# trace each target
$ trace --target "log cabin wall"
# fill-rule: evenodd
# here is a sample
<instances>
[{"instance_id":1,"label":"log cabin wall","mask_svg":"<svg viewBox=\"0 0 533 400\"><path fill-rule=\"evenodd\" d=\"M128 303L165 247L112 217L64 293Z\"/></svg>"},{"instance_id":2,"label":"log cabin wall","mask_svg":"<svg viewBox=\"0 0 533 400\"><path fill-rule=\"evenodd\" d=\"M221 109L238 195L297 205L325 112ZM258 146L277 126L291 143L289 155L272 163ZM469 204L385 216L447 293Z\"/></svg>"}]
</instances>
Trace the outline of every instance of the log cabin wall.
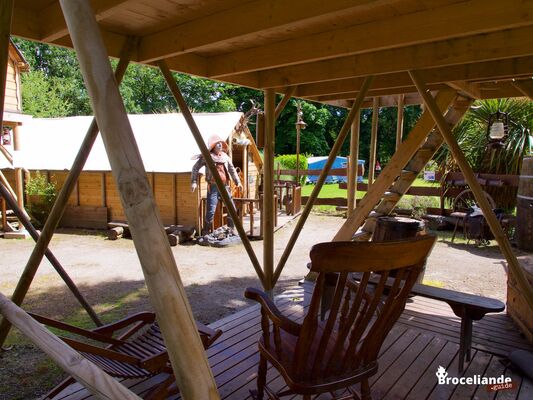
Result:
<instances>
[{"instance_id":1,"label":"log cabin wall","mask_svg":"<svg viewBox=\"0 0 533 400\"><path fill-rule=\"evenodd\" d=\"M4 104L4 110L8 112L22 113L22 103L20 87L20 74L21 70L27 69L27 64L20 60L20 57L12 44L9 45L9 56L7 69L6 86Z\"/></svg>"}]
</instances>

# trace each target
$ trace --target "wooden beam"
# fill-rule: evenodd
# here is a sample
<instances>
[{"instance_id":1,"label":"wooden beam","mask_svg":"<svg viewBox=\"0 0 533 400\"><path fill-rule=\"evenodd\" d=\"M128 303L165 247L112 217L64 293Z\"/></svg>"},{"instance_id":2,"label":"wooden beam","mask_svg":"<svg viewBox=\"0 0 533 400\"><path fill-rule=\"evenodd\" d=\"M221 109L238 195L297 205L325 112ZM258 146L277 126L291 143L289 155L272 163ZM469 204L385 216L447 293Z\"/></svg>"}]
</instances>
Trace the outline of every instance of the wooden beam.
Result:
<instances>
[{"instance_id":1,"label":"wooden beam","mask_svg":"<svg viewBox=\"0 0 533 400\"><path fill-rule=\"evenodd\" d=\"M210 152L206 145L202 135L185 101L177 84L168 67L164 61L159 62L160 69L166 81L168 86L178 105L180 110L184 117L206 163L206 167L211 171L216 183L218 191L233 221L254 268L260 280L263 281L264 277L259 262L243 227L234 205L216 169L216 167L210 155Z\"/></svg>"},{"instance_id":2,"label":"wooden beam","mask_svg":"<svg viewBox=\"0 0 533 400\"><path fill-rule=\"evenodd\" d=\"M357 173L358 169L359 149L360 125L360 110L358 110L355 116L351 126L350 146L349 165L347 191L347 216L350 216L356 206L357 180L358 176Z\"/></svg>"},{"instance_id":3,"label":"wooden beam","mask_svg":"<svg viewBox=\"0 0 533 400\"><path fill-rule=\"evenodd\" d=\"M380 28L376 30L376 21L356 25L349 27L296 38L228 53L210 58L209 63L209 76L215 78L241 73L358 54L437 41L526 26L532 23L530 16L533 12L533 3L520 0L509 0L505 2L476 0L435 7L414 13L399 15L380 21ZM346 38L361 38L365 36L365 40L351 40Z\"/></svg>"},{"instance_id":4,"label":"wooden beam","mask_svg":"<svg viewBox=\"0 0 533 400\"><path fill-rule=\"evenodd\" d=\"M372 122L371 127L370 150L369 156L368 179L368 185L370 188L374 181L376 162L377 142L378 132L379 110L379 98L374 96L373 103Z\"/></svg>"},{"instance_id":5,"label":"wooden beam","mask_svg":"<svg viewBox=\"0 0 533 400\"><path fill-rule=\"evenodd\" d=\"M421 104L422 100L415 87L411 87L404 87L369 91L367 94L372 104L373 102L372 98L379 97L381 106L392 106L396 107L397 103L397 94L405 94L405 104ZM322 102L334 100L353 100L357 97L357 92L347 92L349 93L344 93L312 97L308 97L309 100L314 101ZM450 88L448 85L440 84L431 85L431 90L434 91Z\"/></svg>"},{"instance_id":6,"label":"wooden beam","mask_svg":"<svg viewBox=\"0 0 533 400\"><path fill-rule=\"evenodd\" d=\"M12 301L18 305L22 304L40 265L55 231L63 215L71 195L74 190L76 191L76 204L79 205L79 198L78 179L82 171L99 131L95 118L93 118L68 175L57 197L41 232L36 239L36 243L28 260L15 289L12 296ZM115 78L119 84L122 79L129 63L129 58L130 50L135 46L135 41L131 40L125 46L123 52L123 56L116 69ZM0 344L3 343L9 331L10 325L4 319L0 325ZM102 324L89 306L88 312L98 326Z\"/></svg>"},{"instance_id":7,"label":"wooden beam","mask_svg":"<svg viewBox=\"0 0 533 400\"><path fill-rule=\"evenodd\" d=\"M533 79L529 78L531 79L517 80L513 80L512 85L517 89L525 96L529 97L530 100L533 100Z\"/></svg>"},{"instance_id":8,"label":"wooden beam","mask_svg":"<svg viewBox=\"0 0 533 400\"><path fill-rule=\"evenodd\" d=\"M275 109L275 119L277 120L281 114L281 113L292 97L296 91L297 87L296 86L292 86L288 88L287 89L282 99L278 104Z\"/></svg>"},{"instance_id":9,"label":"wooden beam","mask_svg":"<svg viewBox=\"0 0 533 400\"><path fill-rule=\"evenodd\" d=\"M89 316L97 326L103 325L101 321L86 299L81 293L73 281L52 252L48 249L46 249L44 254L52 266L63 280L74 296L85 310ZM34 227L31 222L24 209L18 206L18 204L5 185L0 183L0 197L3 197L16 216L35 242L37 242L40 234ZM0 349L4 342L8 332L10 325L8 320L3 319L0 325L0 332L2 332L0 339ZM15 294L11 297L15 298Z\"/></svg>"},{"instance_id":10,"label":"wooden beam","mask_svg":"<svg viewBox=\"0 0 533 400\"><path fill-rule=\"evenodd\" d=\"M529 76L533 75L533 57L523 57L519 58L499 60L435 68L431 69L419 70L419 72L426 82L431 85L448 82L452 80L502 80L509 79L520 76ZM359 77L299 85L295 95L297 97L307 97L352 92L357 92L362 84L364 78ZM398 72L396 73L385 74L376 77L372 86L372 90L385 89L389 89L399 87L412 86L412 82L407 72Z\"/></svg>"},{"instance_id":11,"label":"wooden beam","mask_svg":"<svg viewBox=\"0 0 533 400\"><path fill-rule=\"evenodd\" d=\"M171 248L161 222L161 218L146 177L146 172L106 53L97 23L87 0L60 0L60 2L77 55L93 108L108 156L124 210L145 277L152 305L155 309L178 386L183 397L187 399L219 399L217 388L204 351Z\"/></svg>"},{"instance_id":12,"label":"wooden beam","mask_svg":"<svg viewBox=\"0 0 533 400\"><path fill-rule=\"evenodd\" d=\"M355 14L375 7L384 1L373 2L369 0L343 0L332 2L326 2L319 0L296 0L289 3L282 0L258 0L250 2L246 2L236 7L211 14L144 37L140 47L140 61L145 62L170 57L216 45L235 42L236 39L249 40L258 34L269 35L316 23L324 20L334 22L340 17L347 18L347 13ZM213 26L223 26L225 29L205 29Z\"/></svg>"},{"instance_id":13,"label":"wooden beam","mask_svg":"<svg viewBox=\"0 0 533 400\"><path fill-rule=\"evenodd\" d=\"M355 211L344 223L333 239L335 241L344 241L351 240L353 235L362 224L386 191L400 174L403 169L423 143L426 138L435 126L435 123L428 111L425 111L407 137L405 141L403 141L398 150L387 164L371 187L361 201L358 202L358 206ZM453 101L456 96L455 91L450 90L446 90L438 93L436 97L436 101L439 107L442 112L446 111Z\"/></svg>"},{"instance_id":14,"label":"wooden beam","mask_svg":"<svg viewBox=\"0 0 533 400\"><path fill-rule=\"evenodd\" d=\"M396 141L395 151L398 151L398 149L402 141L404 129L404 111L405 97L403 94L398 96L397 115L396 139Z\"/></svg>"},{"instance_id":15,"label":"wooden beam","mask_svg":"<svg viewBox=\"0 0 533 400\"><path fill-rule=\"evenodd\" d=\"M525 27L437 42L420 44L401 48L377 51L373 52L292 66L259 71L259 83L261 88L296 85L373 74L383 74L406 71L411 68L422 69L433 68L509 58L529 56L533 55L533 26Z\"/></svg>"},{"instance_id":16,"label":"wooden beam","mask_svg":"<svg viewBox=\"0 0 533 400\"><path fill-rule=\"evenodd\" d=\"M360 93L347 116L331 150L327 160L309 198L300 217L279 261L274 274L274 284L277 282L300 233L309 215L321 189L336 158L346 138L354 120L358 112L366 94L372 83L373 77L371 76L366 78Z\"/></svg>"},{"instance_id":17,"label":"wooden beam","mask_svg":"<svg viewBox=\"0 0 533 400\"><path fill-rule=\"evenodd\" d=\"M63 37L68 35L68 31L59 2L55 1L39 12L41 24L40 29L40 36L39 40L45 42L53 42ZM125 0L91 0L91 4L96 20L100 21L110 16L121 9L129 1Z\"/></svg>"},{"instance_id":18,"label":"wooden beam","mask_svg":"<svg viewBox=\"0 0 533 400\"><path fill-rule=\"evenodd\" d=\"M0 132L3 125L3 118L5 102L5 93L7 77L7 71L9 56L9 48L11 24L14 4L14 0L5 0L0 3ZM0 144L0 148L8 160L11 158L10 162L13 163L12 159L2 146Z\"/></svg>"},{"instance_id":19,"label":"wooden beam","mask_svg":"<svg viewBox=\"0 0 533 400\"><path fill-rule=\"evenodd\" d=\"M469 97L473 99L481 99L481 92L478 84L474 83L470 83L465 81L451 81L446 84L460 93Z\"/></svg>"},{"instance_id":20,"label":"wooden beam","mask_svg":"<svg viewBox=\"0 0 533 400\"><path fill-rule=\"evenodd\" d=\"M456 162L461 170L468 184L474 195L476 201L479 205L488 224L500 248L508 263L509 271L516 280L522 294L525 298L531 313L533 312L533 291L517 258L513 251L512 247L499 222L483 190L450 128L447 124L438 106L435 101L425 88L425 84L420 79L416 71L409 71L413 80L424 100L424 104L431 114L437 125Z\"/></svg>"},{"instance_id":21,"label":"wooden beam","mask_svg":"<svg viewBox=\"0 0 533 400\"><path fill-rule=\"evenodd\" d=\"M274 222L273 217L276 210L276 205L274 201L274 188L273 184L274 176L275 133L275 126L276 122L275 113L275 91L272 89L267 89L264 93L265 134L263 174L263 201L262 206L263 248L263 267L265 276L266 288L267 293L272 297L272 290L275 284L273 279L274 269Z\"/></svg>"},{"instance_id":22,"label":"wooden beam","mask_svg":"<svg viewBox=\"0 0 533 400\"><path fill-rule=\"evenodd\" d=\"M84 386L87 390L98 398L107 399L122 399L127 400L140 398L119 382L107 374L48 330L41 324L36 321L0 292L0 313L14 325L29 339L55 361L60 367Z\"/></svg>"}]
</instances>

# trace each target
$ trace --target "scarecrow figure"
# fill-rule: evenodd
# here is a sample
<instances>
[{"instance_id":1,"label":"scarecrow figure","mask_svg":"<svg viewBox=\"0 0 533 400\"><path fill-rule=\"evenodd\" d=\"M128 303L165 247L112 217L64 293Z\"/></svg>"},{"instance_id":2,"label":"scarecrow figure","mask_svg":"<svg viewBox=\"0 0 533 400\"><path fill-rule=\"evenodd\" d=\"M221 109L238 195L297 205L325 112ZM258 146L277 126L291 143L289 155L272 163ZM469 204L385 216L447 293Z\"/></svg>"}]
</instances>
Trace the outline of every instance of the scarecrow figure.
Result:
<instances>
[{"instance_id":1,"label":"scarecrow figure","mask_svg":"<svg viewBox=\"0 0 533 400\"><path fill-rule=\"evenodd\" d=\"M240 190L242 185L231 159L227 153L228 149L227 143L215 134L208 139L208 146L211 157L215 165L217 171L231 199L230 180L230 176ZM206 180L208 187L206 213L202 231L202 235L206 235L209 231L211 227L218 202L221 197L217 187L213 176L207 167L206 169ZM199 154L198 161L193 165L191 176L191 189L193 193L198 187L197 180L200 168L205 167L206 163L203 157ZM228 217L228 227L234 229L234 223L230 217Z\"/></svg>"}]
</instances>

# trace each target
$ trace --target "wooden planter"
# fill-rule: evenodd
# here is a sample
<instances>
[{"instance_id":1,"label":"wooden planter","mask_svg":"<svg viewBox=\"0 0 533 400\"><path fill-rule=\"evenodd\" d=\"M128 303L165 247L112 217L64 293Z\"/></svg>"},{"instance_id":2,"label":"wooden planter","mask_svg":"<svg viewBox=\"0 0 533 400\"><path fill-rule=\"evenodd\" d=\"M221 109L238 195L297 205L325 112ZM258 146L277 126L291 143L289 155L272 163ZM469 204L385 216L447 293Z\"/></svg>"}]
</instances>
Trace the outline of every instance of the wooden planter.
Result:
<instances>
[{"instance_id":1,"label":"wooden planter","mask_svg":"<svg viewBox=\"0 0 533 400\"><path fill-rule=\"evenodd\" d=\"M508 277L507 300L507 312L519 326L522 332L531 343L533 343L533 314L516 283L512 273L509 270ZM533 286L533 261L530 256L523 256L518 258L528 280L529 284Z\"/></svg>"}]
</instances>

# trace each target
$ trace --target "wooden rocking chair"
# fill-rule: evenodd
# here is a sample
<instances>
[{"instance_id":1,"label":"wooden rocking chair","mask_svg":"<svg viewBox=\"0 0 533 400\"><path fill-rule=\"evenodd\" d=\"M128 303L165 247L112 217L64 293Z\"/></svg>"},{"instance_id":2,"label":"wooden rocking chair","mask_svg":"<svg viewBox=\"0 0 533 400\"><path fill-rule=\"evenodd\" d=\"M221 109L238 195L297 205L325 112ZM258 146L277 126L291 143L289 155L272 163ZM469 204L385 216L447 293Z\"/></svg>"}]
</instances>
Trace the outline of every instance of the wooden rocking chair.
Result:
<instances>
[{"instance_id":1,"label":"wooden rocking chair","mask_svg":"<svg viewBox=\"0 0 533 400\"><path fill-rule=\"evenodd\" d=\"M319 273L308 311L301 325L284 316L266 294L256 289L247 289L244 296L259 302L261 306L263 335L259 342L260 358L256 392L251 393L258 399L262 399L265 391L270 398L277 399L282 396L300 394L306 399L329 391L335 398L350 399L360 398L352 386L360 382L362 399L371 399L368 379L378 371L377 359L382 343L404 309L407 297L421 270L435 242L435 237L429 235L403 241L379 243L353 242L335 242L316 244L311 251L311 270ZM319 311L326 275L330 278L334 272L337 280L333 299L329 310L321 320ZM279 371L287 383L288 389L276 393L266 386L267 360ZM351 278L353 272L358 272L362 280L356 281Z\"/></svg>"},{"instance_id":2,"label":"wooden rocking chair","mask_svg":"<svg viewBox=\"0 0 533 400\"><path fill-rule=\"evenodd\" d=\"M155 313L147 312L140 312L119 321L90 330L80 328L58 321L38 315L30 313L33 318L45 325L84 338L84 342L65 337L59 337L66 343L111 376L118 378L139 378L148 377L164 372L170 375L146 396L147 399L161 399L179 390L173 384L175 380L161 332L155 318ZM222 330L214 330L198 322L197 323L198 330L205 350L222 334ZM69 376L43 398L52 398L75 381ZM99 346L92 343L99 343L103 346Z\"/></svg>"}]
</instances>

